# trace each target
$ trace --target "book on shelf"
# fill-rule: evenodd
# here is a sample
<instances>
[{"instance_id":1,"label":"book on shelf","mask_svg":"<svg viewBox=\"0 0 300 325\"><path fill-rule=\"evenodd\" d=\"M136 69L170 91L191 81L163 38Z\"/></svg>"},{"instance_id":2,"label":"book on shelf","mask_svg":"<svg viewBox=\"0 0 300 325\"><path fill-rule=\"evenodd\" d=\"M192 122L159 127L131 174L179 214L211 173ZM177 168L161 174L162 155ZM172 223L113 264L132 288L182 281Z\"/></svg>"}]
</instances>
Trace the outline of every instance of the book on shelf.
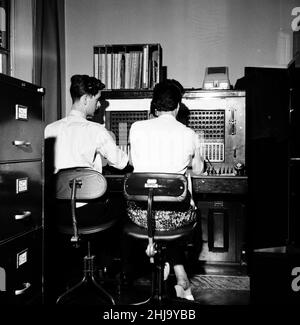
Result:
<instances>
[{"instance_id":1,"label":"book on shelf","mask_svg":"<svg viewBox=\"0 0 300 325\"><path fill-rule=\"evenodd\" d=\"M142 88L142 78L143 62L143 53L139 53L139 62L138 77L138 83L137 88Z\"/></svg>"},{"instance_id":2,"label":"book on shelf","mask_svg":"<svg viewBox=\"0 0 300 325\"><path fill-rule=\"evenodd\" d=\"M144 88L148 88L149 86L149 45L146 45L143 49L143 72L142 87Z\"/></svg>"},{"instance_id":3,"label":"book on shelf","mask_svg":"<svg viewBox=\"0 0 300 325\"><path fill-rule=\"evenodd\" d=\"M106 67L106 80L105 78L106 83L105 84L107 89L111 89L112 87L112 58L110 54L108 56L107 54Z\"/></svg>"},{"instance_id":4,"label":"book on shelf","mask_svg":"<svg viewBox=\"0 0 300 325\"><path fill-rule=\"evenodd\" d=\"M102 80L102 82L106 85L106 89L148 89L153 88L160 79L161 55L161 48L159 44L134 44L120 45L110 45L94 46L94 76Z\"/></svg>"},{"instance_id":5,"label":"book on shelf","mask_svg":"<svg viewBox=\"0 0 300 325\"><path fill-rule=\"evenodd\" d=\"M140 60L142 52L131 52L132 56L131 64L130 77L130 89L136 89L141 88L141 81L140 83L141 77L140 78L141 75L140 71L141 69L141 62L140 64L141 58Z\"/></svg>"},{"instance_id":6,"label":"book on shelf","mask_svg":"<svg viewBox=\"0 0 300 325\"><path fill-rule=\"evenodd\" d=\"M125 55L125 84L124 88L127 89L131 88L130 87L130 72L131 68L132 60L130 53L126 52Z\"/></svg>"},{"instance_id":7,"label":"book on shelf","mask_svg":"<svg viewBox=\"0 0 300 325\"><path fill-rule=\"evenodd\" d=\"M117 88L116 85L117 68L117 53L113 53L112 56L112 83L111 88L113 89Z\"/></svg>"},{"instance_id":8,"label":"book on shelf","mask_svg":"<svg viewBox=\"0 0 300 325\"><path fill-rule=\"evenodd\" d=\"M99 64L99 55L95 49L94 54L94 77L98 79L99 79L99 72L98 68Z\"/></svg>"},{"instance_id":9,"label":"book on shelf","mask_svg":"<svg viewBox=\"0 0 300 325\"><path fill-rule=\"evenodd\" d=\"M151 61L151 77L150 79L152 89L158 81L159 70L158 57L158 51L153 51Z\"/></svg>"},{"instance_id":10,"label":"book on shelf","mask_svg":"<svg viewBox=\"0 0 300 325\"><path fill-rule=\"evenodd\" d=\"M119 53L121 54L120 63L120 88L123 89L125 88L125 53L123 52Z\"/></svg>"},{"instance_id":11,"label":"book on shelf","mask_svg":"<svg viewBox=\"0 0 300 325\"><path fill-rule=\"evenodd\" d=\"M99 73L99 79L102 80L103 80L104 84L107 82L106 77L106 54L104 53L100 53L99 56L99 61L98 59L99 65L99 69L98 67Z\"/></svg>"}]
</instances>

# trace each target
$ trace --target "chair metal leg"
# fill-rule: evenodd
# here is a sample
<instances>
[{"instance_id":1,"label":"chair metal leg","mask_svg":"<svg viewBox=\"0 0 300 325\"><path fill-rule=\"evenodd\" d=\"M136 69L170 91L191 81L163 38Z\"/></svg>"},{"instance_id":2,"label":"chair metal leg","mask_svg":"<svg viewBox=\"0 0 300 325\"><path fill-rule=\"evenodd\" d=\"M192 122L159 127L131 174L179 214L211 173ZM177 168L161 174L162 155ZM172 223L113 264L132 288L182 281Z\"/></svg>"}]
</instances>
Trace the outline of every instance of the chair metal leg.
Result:
<instances>
[{"instance_id":1,"label":"chair metal leg","mask_svg":"<svg viewBox=\"0 0 300 325\"><path fill-rule=\"evenodd\" d=\"M158 253L156 267L156 294L152 297L159 303L157 304L161 304L166 297L166 281L164 280L164 276L165 258L165 250L163 246L158 249Z\"/></svg>"},{"instance_id":2,"label":"chair metal leg","mask_svg":"<svg viewBox=\"0 0 300 325\"><path fill-rule=\"evenodd\" d=\"M152 301L155 294L156 288L156 280L157 276L156 272L156 268L155 264L152 264L151 262L150 266L152 267L151 276L151 293L149 297L145 300L137 303L132 304L135 305L146 305L151 304Z\"/></svg>"},{"instance_id":3,"label":"chair metal leg","mask_svg":"<svg viewBox=\"0 0 300 325\"><path fill-rule=\"evenodd\" d=\"M73 286L65 292L59 296L56 302L56 304L63 304L66 297L82 285L83 285L86 280L84 276L84 278L82 280Z\"/></svg>"},{"instance_id":4,"label":"chair metal leg","mask_svg":"<svg viewBox=\"0 0 300 325\"><path fill-rule=\"evenodd\" d=\"M157 255L154 256L154 264L149 264L152 266L151 283L151 294L149 298L144 301L134 304L135 305L162 305L166 297L166 280L164 280L165 255L165 249L162 247L158 247L157 250Z\"/></svg>"},{"instance_id":5,"label":"chair metal leg","mask_svg":"<svg viewBox=\"0 0 300 325\"><path fill-rule=\"evenodd\" d=\"M115 302L113 298L96 280L94 276L94 264L95 256L90 254L90 246L88 242L88 253L89 254L84 257L84 274L82 280L73 286L64 293L57 298L56 304L63 304L66 299L67 296L72 293L83 285L87 285L90 283L94 285L101 293L103 295L107 298L108 298L112 305L115 305Z\"/></svg>"},{"instance_id":6,"label":"chair metal leg","mask_svg":"<svg viewBox=\"0 0 300 325\"><path fill-rule=\"evenodd\" d=\"M94 275L92 275L88 278L91 279L92 283L105 295L109 298L112 304L112 305L116 305L116 304L112 296L113 295L111 295L99 284L97 282L94 277Z\"/></svg>"}]
</instances>

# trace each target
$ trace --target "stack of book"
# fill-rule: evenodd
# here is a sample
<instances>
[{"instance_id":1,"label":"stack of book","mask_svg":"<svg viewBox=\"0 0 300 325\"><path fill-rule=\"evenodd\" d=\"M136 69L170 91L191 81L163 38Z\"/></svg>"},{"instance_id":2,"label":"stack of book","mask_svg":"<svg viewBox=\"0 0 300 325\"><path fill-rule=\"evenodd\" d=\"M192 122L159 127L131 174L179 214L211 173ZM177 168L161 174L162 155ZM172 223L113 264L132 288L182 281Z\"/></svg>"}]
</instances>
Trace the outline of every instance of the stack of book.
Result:
<instances>
[{"instance_id":1,"label":"stack of book","mask_svg":"<svg viewBox=\"0 0 300 325\"><path fill-rule=\"evenodd\" d=\"M140 45L114 45L94 46L94 76L102 81L106 85L106 89L152 89L156 83L160 81L161 67L161 48L159 44L142 44Z\"/></svg>"}]
</instances>

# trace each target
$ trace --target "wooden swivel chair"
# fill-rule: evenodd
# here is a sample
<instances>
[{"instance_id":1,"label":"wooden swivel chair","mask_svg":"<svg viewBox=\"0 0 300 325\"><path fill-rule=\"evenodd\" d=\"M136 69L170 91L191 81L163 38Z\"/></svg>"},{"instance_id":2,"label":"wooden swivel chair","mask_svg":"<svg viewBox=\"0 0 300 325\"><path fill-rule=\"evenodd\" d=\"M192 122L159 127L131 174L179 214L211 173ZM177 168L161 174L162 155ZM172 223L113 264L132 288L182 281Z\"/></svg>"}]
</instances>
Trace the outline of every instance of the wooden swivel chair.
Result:
<instances>
[{"instance_id":1,"label":"wooden swivel chair","mask_svg":"<svg viewBox=\"0 0 300 325\"><path fill-rule=\"evenodd\" d=\"M132 222L128 222L124 228L124 234L140 240L148 241L148 249L153 250L154 247L156 252L150 256L150 262L152 269L151 294L149 298L137 305L145 304L156 305L160 305L182 303L182 299L169 298L167 294L167 282L164 276L164 271L166 260L166 248L169 242L178 241L188 242L191 238L193 232L196 226L196 222L180 228L170 231L156 231L152 213L152 206L157 202L164 202L175 203L182 202L187 199L188 193L188 182L186 177L180 174L162 173L132 173L126 175L124 181L124 195L127 200L141 202L147 202L147 229L140 227ZM192 303L187 301L186 303Z\"/></svg>"},{"instance_id":2,"label":"wooden swivel chair","mask_svg":"<svg viewBox=\"0 0 300 325\"><path fill-rule=\"evenodd\" d=\"M59 211L59 207L69 206L66 215L57 215L57 226L60 233L71 236L71 242L76 247L80 247L83 238L87 240L87 253L84 257L83 264L83 278L76 284L59 296L56 302L58 304L70 303L70 297L76 295L77 292L81 294L82 290L85 290L88 296L89 291L94 291L104 304L111 305L116 305L113 297L99 284L95 278L95 255L91 255L90 244L90 238L94 235L109 229L116 223L116 219L112 219L108 221L102 221L104 216L103 213L109 213L109 210L105 207L107 201L103 200L103 209L96 211L89 215L84 215L84 220L78 221L76 204L78 201L86 203L98 202L105 194L107 187L107 183L105 177L101 174L88 168L72 168L59 171L56 177L55 183L56 203Z\"/></svg>"}]
</instances>

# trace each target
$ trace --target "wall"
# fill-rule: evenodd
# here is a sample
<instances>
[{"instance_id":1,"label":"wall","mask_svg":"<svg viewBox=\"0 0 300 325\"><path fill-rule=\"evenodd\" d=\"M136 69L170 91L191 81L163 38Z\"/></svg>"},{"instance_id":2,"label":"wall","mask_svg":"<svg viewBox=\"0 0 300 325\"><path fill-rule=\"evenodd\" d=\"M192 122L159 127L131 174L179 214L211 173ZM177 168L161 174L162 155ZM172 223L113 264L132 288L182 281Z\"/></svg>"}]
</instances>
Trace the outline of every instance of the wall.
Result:
<instances>
[{"instance_id":1,"label":"wall","mask_svg":"<svg viewBox=\"0 0 300 325\"><path fill-rule=\"evenodd\" d=\"M92 74L93 58L92 53L93 45L125 43L161 43L163 50L163 65L167 66L168 77L177 79L187 88L198 88L202 86L206 66L228 66L230 81L234 85L237 79L243 76L245 66L282 66L290 61L292 53L292 45L291 12L292 8L300 6L300 0L184 0L149 0L145 1L135 0L66 0L66 85L68 89L71 75L78 73ZM68 90L66 95L66 111L70 109L71 102Z\"/></svg>"}]
</instances>

